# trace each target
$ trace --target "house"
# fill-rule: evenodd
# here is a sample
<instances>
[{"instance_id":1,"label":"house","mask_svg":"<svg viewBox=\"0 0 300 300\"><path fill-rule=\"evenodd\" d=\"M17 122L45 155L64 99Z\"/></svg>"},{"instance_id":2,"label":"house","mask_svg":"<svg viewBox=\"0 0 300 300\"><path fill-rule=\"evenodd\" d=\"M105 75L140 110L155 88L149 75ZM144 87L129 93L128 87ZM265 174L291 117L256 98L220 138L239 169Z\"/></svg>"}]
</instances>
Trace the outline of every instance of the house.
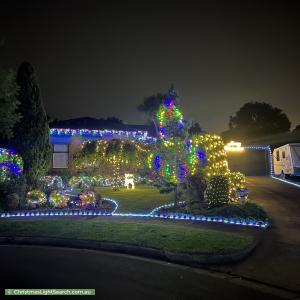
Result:
<instances>
[{"instance_id":1,"label":"house","mask_svg":"<svg viewBox=\"0 0 300 300\"><path fill-rule=\"evenodd\" d=\"M148 134L148 130L140 130L148 127L145 125L124 125L125 130L107 129L83 129L61 128L50 128L50 142L52 146L53 151L52 156L52 169L64 169L69 167L69 163L72 159L73 155L77 152L81 150L82 145L85 141L100 140L123 139L130 139L142 141L152 142L156 139Z\"/></svg>"}]
</instances>

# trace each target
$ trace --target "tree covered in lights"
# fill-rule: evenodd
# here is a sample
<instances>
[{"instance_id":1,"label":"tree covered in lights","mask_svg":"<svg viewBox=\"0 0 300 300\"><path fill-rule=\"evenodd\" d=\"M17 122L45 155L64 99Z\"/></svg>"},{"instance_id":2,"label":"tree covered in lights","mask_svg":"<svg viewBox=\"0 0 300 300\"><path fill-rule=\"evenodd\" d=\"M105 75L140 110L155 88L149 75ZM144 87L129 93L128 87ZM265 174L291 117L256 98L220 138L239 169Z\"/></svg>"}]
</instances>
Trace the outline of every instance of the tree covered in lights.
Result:
<instances>
[{"instance_id":1,"label":"tree covered in lights","mask_svg":"<svg viewBox=\"0 0 300 300\"><path fill-rule=\"evenodd\" d=\"M112 139L114 140L100 140L86 143L81 151L75 157L72 163L72 167L78 172L93 175L101 176L110 180L112 185L116 189L123 186L125 173L137 174L145 168L145 161L149 153L151 145L143 142L128 140Z\"/></svg>"},{"instance_id":2,"label":"tree covered in lights","mask_svg":"<svg viewBox=\"0 0 300 300\"><path fill-rule=\"evenodd\" d=\"M216 206L220 203L225 203L225 199L229 200L229 196L234 197L235 190L242 180L241 176L230 176L230 169L229 171L223 140L218 136L213 134L203 133L200 134L194 131L189 130L188 124L184 120L178 105L177 95L172 86L163 102L160 106L156 115L159 128L159 134L155 149L148 157L148 165L151 170L151 174L157 184L160 188L162 192L167 192L174 191L174 205L177 206L180 185L181 186L195 190L199 201L209 199L212 207L214 204L210 197L204 197L204 189L217 186L221 188L213 195L218 195ZM224 177L224 183L219 185L216 182L222 181ZM228 192L226 185L228 180Z\"/></svg>"},{"instance_id":3,"label":"tree covered in lights","mask_svg":"<svg viewBox=\"0 0 300 300\"><path fill-rule=\"evenodd\" d=\"M194 157L190 152L190 142L188 138L188 129L187 124L184 120L178 105L178 97L172 85L163 102L160 106L157 112L156 117L159 129L159 135L155 150L148 158L148 165L152 170L152 174L160 188L161 192L167 192L174 191L174 204L177 205L179 193L179 186L188 182L189 176L193 175L192 168L194 164L195 168ZM200 165L203 161L198 161Z\"/></svg>"}]
</instances>

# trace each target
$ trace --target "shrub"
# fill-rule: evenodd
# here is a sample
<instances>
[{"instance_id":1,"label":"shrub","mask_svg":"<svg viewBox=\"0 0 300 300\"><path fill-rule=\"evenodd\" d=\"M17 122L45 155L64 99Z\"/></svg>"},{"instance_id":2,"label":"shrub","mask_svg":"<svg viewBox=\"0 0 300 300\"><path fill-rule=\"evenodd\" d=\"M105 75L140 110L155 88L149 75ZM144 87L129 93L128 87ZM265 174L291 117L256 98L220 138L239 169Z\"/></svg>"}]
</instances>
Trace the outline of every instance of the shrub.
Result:
<instances>
[{"instance_id":1,"label":"shrub","mask_svg":"<svg viewBox=\"0 0 300 300\"><path fill-rule=\"evenodd\" d=\"M55 208L63 208L67 207L68 203L68 202L70 199L70 197L63 191L53 190L55 191L52 191L49 198L49 202L50 206L54 207Z\"/></svg>"},{"instance_id":2,"label":"shrub","mask_svg":"<svg viewBox=\"0 0 300 300\"><path fill-rule=\"evenodd\" d=\"M47 201L47 199L46 194L41 191L37 190L33 190L29 192L28 191L26 199L27 201L27 206L30 208L34 208L45 205Z\"/></svg>"},{"instance_id":3,"label":"shrub","mask_svg":"<svg viewBox=\"0 0 300 300\"><path fill-rule=\"evenodd\" d=\"M25 202L26 182L25 177L21 175L22 176L14 176L12 177L8 180L1 182L0 183L0 209L4 210L8 210L15 209L19 206L20 207L22 207Z\"/></svg>"},{"instance_id":4,"label":"shrub","mask_svg":"<svg viewBox=\"0 0 300 300\"><path fill-rule=\"evenodd\" d=\"M40 179L42 190L47 194L49 194L51 191L56 190L63 189L64 187L64 185L61 177L60 176L56 176L46 175L48 176L44 176Z\"/></svg>"},{"instance_id":5,"label":"shrub","mask_svg":"<svg viewBox=\"0 0 300 300\"><path fill-rule=\"evenodd\" d=\"M240 199L239 198L236 193L237 189L244 189L245 187L245 175L239 172L231 172L228 174L228 178L230 183L230 193L229 195L230 201L235 202L236 202Z\"/></svg>"},{"instance_id":6,"label":"shrub","mask_svg":"<svg viewBox=\"0 0 300 300\"><path fill-rule=\"evenodd\" d=\"M79 197L82 201L83 208L94 207L96 206L97 194L94 190L84 190L80 193Z\"/></svg>"},{"instance_id":7,"label":"shrub","mask_svg":"<svg viewBox=\"0 0 300 300\"><path fill-rule=\"evenodd\" d=\"M204 174L200 174L198 173L187 177L187 195L188 199L192 202L196 202L203 203L204 201L204 193L206 188L206 184L204 176Z\"/></svg>"},{"instance_id":8,"label":"shrub","mask_svg":"<svg viewBox=\"0 0 300 300\"><path fill-rule=\"evenodd\" d=\"M218 207L228 203L229 199L229 189L230 185L228 177L224 175L213 175L209 180L204 195L205 200L210 208L214 207Z\"/></svg>"},{"instance_id":9,"label":"shrub","mask_svg":"<svg viewBox=\"0 0 300 300\"><path fill-rule=\"evenodd\" d=\"M74 176L69 180L69 184L71 188L89 189L93 184L91 178L88 176Z\"/></svg>"}]
</instances>

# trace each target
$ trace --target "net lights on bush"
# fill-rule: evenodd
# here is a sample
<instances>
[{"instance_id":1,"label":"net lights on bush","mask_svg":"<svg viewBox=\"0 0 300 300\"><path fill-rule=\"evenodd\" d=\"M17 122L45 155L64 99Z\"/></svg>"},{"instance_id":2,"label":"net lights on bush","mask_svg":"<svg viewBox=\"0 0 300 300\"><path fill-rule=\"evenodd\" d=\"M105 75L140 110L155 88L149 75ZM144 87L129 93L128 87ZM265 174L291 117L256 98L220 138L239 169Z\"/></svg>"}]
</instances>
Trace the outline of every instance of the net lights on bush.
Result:
<instances>
[{"instance_id":1,"label":"net lights on bush","mask_svg":"<svg viewBox=\"0 0 300 300\"><path fill-rule=\"evenodd\" d=\"M68 203L68 202L70 199L69 195L66 194L65 191L53 190L55 191L52 191L49 198L49 202L50 206L57 208L63 208L67 207Z\"/></svg>"},{"instance_id":2,"label":"net lights on bush","mask_svg":"<svg viewBox=\"0 0 300 300\"><path fill-rule=\"evenodd\" d=\"M46 204L47 200L46 194L41 191L37 190L32 190L27 193L27 197L26 198L28 207L31 208L36 208L42 206Z\"/></svg>"},{"instance_id":3,"label":"net lights on bush","mask_svg":"<svg viewBox=\"0 0 300 300\"><path fill-rule=\"evenodd\" d=\"M23 168L23 161L21 157L16 153L16 151L4 148L0 148L0 182L10 180L11 176L18 176L22 174Z\"/></svg>"},{"instance_id":4,"label":"net lights on bush","mask_svg":"<svg viewBox=\"0 0 300 300\"><path fill-rule=\"evenodd\" d=\"M82 201L82 205L84 208L91 207L91 206L94 207L96 206L97 195L95 191L91 190L83 190L79 195L80 200Z\"/></svg>"}]
</instances>

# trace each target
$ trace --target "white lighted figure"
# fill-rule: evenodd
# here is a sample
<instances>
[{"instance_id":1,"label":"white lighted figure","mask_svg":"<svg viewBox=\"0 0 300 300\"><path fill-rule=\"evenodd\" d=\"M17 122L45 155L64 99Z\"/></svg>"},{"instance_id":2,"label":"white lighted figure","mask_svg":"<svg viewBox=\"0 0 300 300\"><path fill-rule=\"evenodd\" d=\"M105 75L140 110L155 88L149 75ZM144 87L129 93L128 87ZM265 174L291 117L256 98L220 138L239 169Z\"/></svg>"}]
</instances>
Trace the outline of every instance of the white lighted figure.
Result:
<instances>
[{"instance_id":1,"label":"white lighted figure","mask_svg":"<svg viewBox=\"0 0 300 300\"><path fill-rule=\"evenodd\" d=\"M227 143L224 148L226 152L227 151L243 151L244 149L245 148L241 146L241 142L238 142L232 141L228 143Z\"/></svg>"},{"instance_id":2,"label":"white lighted figure","mask_svg":"<svg viewBox=\"0 0 300 300\"><path fill-rule=\"evenodd\" d=\"M132 174L125 173L125 186L127 189L132 188L130 189L135 189L134 180L134 175Z\"/></svg>"}]
</instances>

